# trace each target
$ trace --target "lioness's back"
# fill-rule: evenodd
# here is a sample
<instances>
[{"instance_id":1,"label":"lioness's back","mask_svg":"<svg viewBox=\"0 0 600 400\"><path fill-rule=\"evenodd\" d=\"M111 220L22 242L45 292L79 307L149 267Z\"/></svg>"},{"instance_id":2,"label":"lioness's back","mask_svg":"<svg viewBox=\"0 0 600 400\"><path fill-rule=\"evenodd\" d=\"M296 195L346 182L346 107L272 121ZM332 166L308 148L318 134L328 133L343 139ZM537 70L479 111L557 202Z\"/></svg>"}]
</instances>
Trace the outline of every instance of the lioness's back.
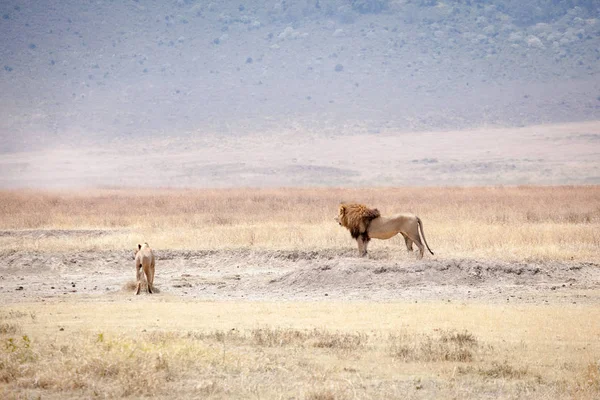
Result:
<instances>
[{"instance_id":1,"label":"lioness's back","mask_svg":"<svg viewBox=\"0 0 600 400\"><path fill-rule=\"evenodd\" d=\"M144 244L137 254L136 257L138 264L150 264L154 261L154 256L152 250L148 245L149 244Z\"/></svg>"}]
</instances>

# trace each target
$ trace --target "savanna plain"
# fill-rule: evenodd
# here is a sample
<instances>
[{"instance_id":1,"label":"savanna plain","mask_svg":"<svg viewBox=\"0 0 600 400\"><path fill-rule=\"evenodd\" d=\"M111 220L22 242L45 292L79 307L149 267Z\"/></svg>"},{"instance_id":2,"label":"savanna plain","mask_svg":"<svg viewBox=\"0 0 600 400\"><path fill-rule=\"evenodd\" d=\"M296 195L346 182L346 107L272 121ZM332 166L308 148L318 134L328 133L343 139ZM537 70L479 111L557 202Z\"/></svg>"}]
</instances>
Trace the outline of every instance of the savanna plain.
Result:
<instances>
[{"instance_id":1,"label":"savanna plain","mask_svg":"<svg viewBox=\"0 0 600 400\"><path fill-rule=\"evenodd\" d=\"M178 189L0 190L0 398L216 398L316 399L482 399L599 399L600 391L600 186L524 186L520 187L233 189L204 190ZM412 212L423 220L425 237L435 255L427 254L421 261L407 251L402 237L370 242L368 258L358 258L356 244L334 220L341 202L362 202L385 213ZM156 254L155 294L134 295L134 247L147 241Z\"/></svg>"}]
</instances>

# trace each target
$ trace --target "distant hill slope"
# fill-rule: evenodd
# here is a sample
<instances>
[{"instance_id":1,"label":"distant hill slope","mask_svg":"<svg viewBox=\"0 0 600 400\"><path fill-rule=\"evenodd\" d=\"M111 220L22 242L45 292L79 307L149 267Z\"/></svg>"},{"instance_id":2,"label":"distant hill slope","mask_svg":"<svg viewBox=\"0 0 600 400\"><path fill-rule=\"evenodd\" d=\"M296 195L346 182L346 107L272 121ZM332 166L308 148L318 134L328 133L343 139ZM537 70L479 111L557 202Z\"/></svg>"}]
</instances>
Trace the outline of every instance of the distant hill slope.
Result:
<instances>
[{"instance_id":1,"label":"distant hill slope","mask_svg":"<svg viewBox=\"0 0 600 400\"><path fill-rule=\"evenodd\" d=\"M106 1L56 0L44 2L9 0L0 3L0 151L128 136L178 135L196 131L230 135L299 128L315 132L340 133L452 129L480 126L517 126L541 123L600 119L600 5L594 0L509 0L387 1L381 0L239 1Z\"/></svg>"}]
</instances>

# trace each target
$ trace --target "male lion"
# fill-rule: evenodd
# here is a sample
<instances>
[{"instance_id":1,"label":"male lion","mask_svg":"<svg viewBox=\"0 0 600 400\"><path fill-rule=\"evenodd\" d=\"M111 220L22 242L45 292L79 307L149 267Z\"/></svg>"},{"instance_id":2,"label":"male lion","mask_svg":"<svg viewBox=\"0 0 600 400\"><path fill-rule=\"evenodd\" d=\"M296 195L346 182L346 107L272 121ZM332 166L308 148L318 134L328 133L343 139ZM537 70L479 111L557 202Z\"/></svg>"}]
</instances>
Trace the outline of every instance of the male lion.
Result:
<instances>
[{"instance_id":1,"label":"male lion","mask_svg":"<svg viewBox=\"0 0 600 400\"><path fill-rule=\"evenodd\" d=\"M424 247L421 241L421 235L430 253L434 254L429 247L425 238L422 223L419 217L412 214L398 214L390 216L381 216L377 209L370 209L364 205L360 204L340 204L338 216L335 218L339 225L346 227L350 232L352 237L357 240L359 253L360 257L367 255L367 245L371 238L382 239L388 239L400 233L403 235L407 249L410 253L413 249L411 244L415 243L420 250L419 259L422 259L424 252Z\"/></svg>"},{"instance_id":2,"label":"male lion","mask_svg":"<svg viewBox=\"0 0 600 400\"><path fill-rule=\"evenodd\" d=\"M155 257L147 242L143 245L139 244L135 254L135 260L137 284L136 295L139 295L141 287L142 269L146 277L148 294L153 294L153 283L155 271Z\"/></svg>"}]
</instances>

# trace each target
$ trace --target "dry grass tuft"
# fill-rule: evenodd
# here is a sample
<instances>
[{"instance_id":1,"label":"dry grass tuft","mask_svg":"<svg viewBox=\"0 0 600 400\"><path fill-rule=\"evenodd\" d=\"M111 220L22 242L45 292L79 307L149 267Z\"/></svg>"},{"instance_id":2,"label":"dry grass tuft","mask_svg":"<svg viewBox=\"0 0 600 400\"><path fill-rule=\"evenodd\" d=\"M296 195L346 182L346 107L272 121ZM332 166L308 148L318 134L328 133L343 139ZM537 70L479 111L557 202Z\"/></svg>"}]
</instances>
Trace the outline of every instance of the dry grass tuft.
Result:
<instances>
[{"instance_id":1,"label":"dry grass tuft","mask_svg":"<svg viewBox=\"0 0 600 400\"><path fill-rule=\"evenodd\" d=\"M31 316L32 320L35 320L35 313L27 313L20 311L11 310L6 313L1 311L0 315L0 338L5 335L13 335L18 333L22 331L21 325L6 320L10 319L18 319L27 316Z\"/></svg>"},{"instance_id":2,"label":"dry grass tuft","mask_svg":"<svg viewBox=\"0 0 600 400\"><path fill-rule=\"evenodd\" d=\"M396 358L405 362L413 362L417 361L424 362L449 361L456 362L469 362L473 361L475 351L478 345L477 341L473 335L465 331L461 333L451 332L442 332L440 336L434 337L427 335L417 338L401 334L390 335L389 340L389 354Z\"/></svg>"},{"instance_id":3,"label":"dry grass tuft","mask_svg":"<svg viewBox=\"0 0 600 400\"><path fill-rule=\"evenodd\" d=\"M253 344L258 346L273 347L281 347L293 345L302 346L310 335L310 333L292 329L281 329L260 328L254 329L250 332L250 337Z\"/></svg>"},{"instance_id":4,"label":"dry grass tuft","mask_svg":"<svg viewBox=\"0 0 600 400\"><path fill-rule=\"evenodd\" d=\"M589 389L594 390L600 394L600 361L596 362L589 363L585 375L585 383Z\"/></svg>"},{"instance_id":5,"label":"dry grass tuft","mask_svg":"<svg viewBox=\"0 0 600 400\"><path fill-rule=\"evenodd\" d=\"M20 326L16 324L5 322L0 322L0 335L7 334L14 334L20 331Z\"/></svg>"},{"instance_id":6,"label":"dry grass tuft","mask_svg":"<svg viewBox=\"0 0 600 400\"><path fill-rule=\"evenodd\" d=\"M368 335L361 333L334 333L324 332L315 336L315 341L313 342L313 346L319 348L339 349L349 351L356 350L362 347L364 347L368 339Z\"/></svg>"},{"instance_id":7,"label":"dry grass tuft","mask_svg":"<svg viewBox=\"0 0 600 400\"><path fill-rule=\"evenodd\" d=\"M471 333L467 331L460 332L450 331L444 331L441 335L440 340L443 342L452 342L457 344L462 347L473 347L477 345L477 340L475 336Z\"/></svg>"},{"instance_id":8,"label":"dry grass tuft","mask_svg":"<svg viewBox=\"0 0 600 400\"><path fill-rule=\"evenodd\" d=\"M568 387L570 391L569 397L574 399L589 400L596 400L600 398L600 361L595 362L590 362L578 377L569 383Z\"/></svg>"},{"instance_id":9,"label":"dry grass tuft","mask_svg":"<svg viewBox=\"0 0 600 400\"><path fill-rule=\"evenodd\" d=\"M522 379L528 375L528 371L527 368L516 368L510 365L506 361L503 363L492 363L491 367L483 368L479 368L478 373L482 376L486 378L497 379Z\"/></svg>"},{"instance_id":10,"label":"dry grass tuft","mask_svg":"<svg viewBox=\"0 0 600 400\"><path fill-rule=\"evenodd\" d=\"M307 400L337 400L341 398L336 396L332 391L328 389L323 390L310 392L306 397Z\"/></svg>"}]
</instances>

